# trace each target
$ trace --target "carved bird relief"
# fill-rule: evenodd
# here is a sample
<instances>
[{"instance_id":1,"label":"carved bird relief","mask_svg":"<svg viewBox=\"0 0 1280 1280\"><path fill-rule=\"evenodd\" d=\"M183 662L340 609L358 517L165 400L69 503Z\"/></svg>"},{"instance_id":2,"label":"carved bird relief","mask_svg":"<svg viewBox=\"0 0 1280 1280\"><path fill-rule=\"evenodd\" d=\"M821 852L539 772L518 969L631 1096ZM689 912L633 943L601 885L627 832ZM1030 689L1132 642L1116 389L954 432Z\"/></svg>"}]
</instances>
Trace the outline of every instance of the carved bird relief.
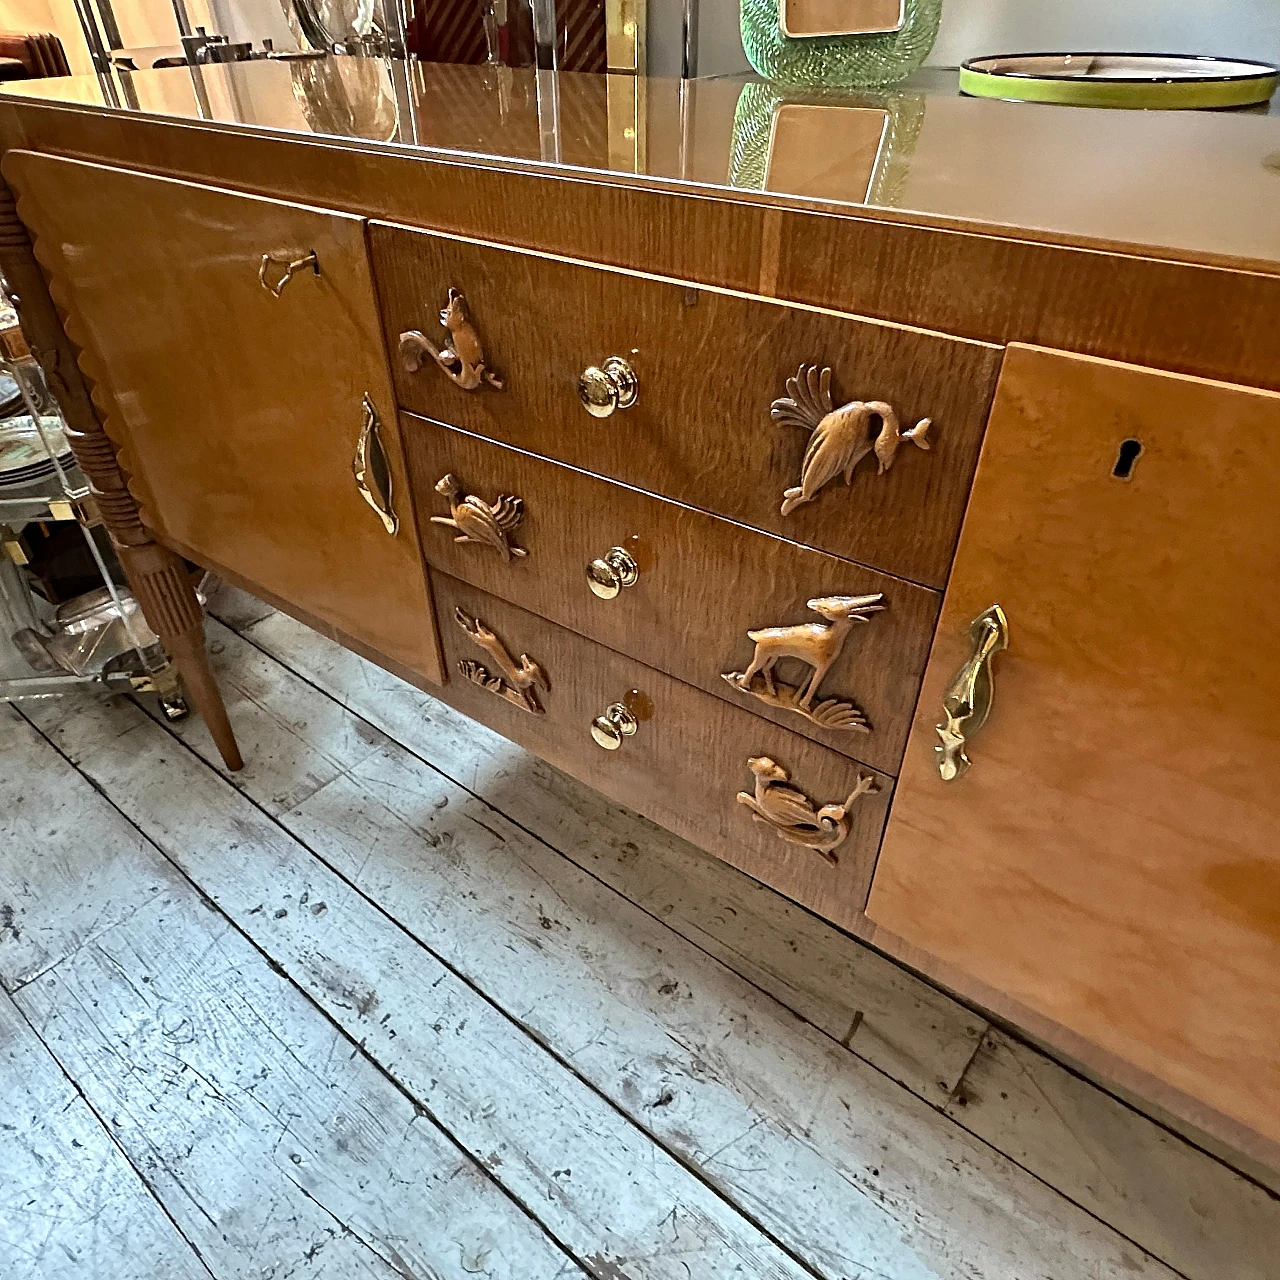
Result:
<instances>
[{"instance_id":1,"label":"carved bird relief","mask_svg":"<svg viewBox=\"0 0 1280 1280\"><path fill-rule=\"evenodd\" d=\"M447 376L464 390L475 390L485 383L498 390L505 388L502 379L486 367L483 349L477 332L470 319L465 297L459 290L450 287L445 307L440 311L440 321L449 334L449 343L441 349L417 329L400 333L399 348L402 361L409 372L418 372L424 356L430 356Z\"/></svg>"},{"instance_id":2,"label":"carved bird relief","mask_svg":"<svg viewBox=\"0 0 1280 1280\"><path fill-rule=\"evenodd\" d=\"M509 542L509 534L523 521L523 499L510 495L500 495L492 505L474 495L466 495L461 481L450 472L435 484L435 491L449 499L451 517L431 516L430 522L457 529L456 543L478 543L495 548L507 563L513 556L525 557L527 550Z\"/></svg>"},{"instance_id":3,"label":"carved bird relief","mask_svg":"<svg viewBox=\"0 0 1280 1280\"><path fill-rule=\"evenodd\" d=\"M788 772L769 757L753 757L746 762L755 777L754 792L738 792L737 800L750 808L756 820L771 826L782 840L813 849L834 865L839 861L834 851L847 837L850 827L850 810L861 796L878 794L880 788L875 777L859 773L853 790L842 804L830 804L817 808L812 800L790 781Z\"/></svg>"},{"instance_id":4,"label":"carved bird relief","mask_svg":"<svg viewBox=\"0 0 1280 1280\"><path fill-rule=\"evenodd\" d=\"M852 401L834 409L830 392L831 368L801 365L796 377L787 379L788 396L774 401L770 412L774 423L801 427L813 432L802 462L800 485L786 490L780 513L785 516L800 505L812 501L828 482L842 472L847 485L851 484L853 472L859 462L873 452L878 460L878 474L884 474L893 464L902 441L910 441L923 450L931 448L927 436L932 421L926 417L904 433L893 406L881 401Z\"/></svg>"},{"instance_id":5,"label":"carved bird relief","mask_svg":"<svg viewBox=\"0 0 1280 1280\"><path fill-rule=\"evenodd\" d=\"M863 712L851 701L831 697L813 705L820 684L840 654L848 634L855 623L866 623L887 607L883 593L860 596L836 596L810 599L806 606L828 621L824 623L810 623L766 628L746 633L756 646L752 660L745 672L723 673L722 678L742 692L748 693L766 704L793 712L824 728L870 732L870 726ZM778 661L788 658L800 660L812 669L799 686L777 682L773 671Z\"/></svg>"},{"instance_id":6,"label":"carved bird relief","mask_svg":"<svg viewBox=\"0 0 1280 1280\"><path fill-rule=\"evenodd\" d=\"M458 664L459 671L465 678L529 712L545 714L532 687L536 685L549 692L549 683L543 669L526 654L522 654L518 663L513 659L503 643L482 621L469 615L460 607L455 607L454 621L494 662L501 674L495 675L479 662L463 659Z\"/></svg>"}]
</instances>

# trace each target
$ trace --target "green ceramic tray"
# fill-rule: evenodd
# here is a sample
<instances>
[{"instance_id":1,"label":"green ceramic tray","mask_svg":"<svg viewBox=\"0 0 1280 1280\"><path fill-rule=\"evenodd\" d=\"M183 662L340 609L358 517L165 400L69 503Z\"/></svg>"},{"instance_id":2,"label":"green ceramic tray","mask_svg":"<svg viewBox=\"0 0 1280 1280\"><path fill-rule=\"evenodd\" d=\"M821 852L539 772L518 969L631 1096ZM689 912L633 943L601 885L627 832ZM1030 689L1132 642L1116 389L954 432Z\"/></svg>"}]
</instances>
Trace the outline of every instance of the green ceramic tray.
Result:
<instances>
[{"instance_id":1,"label":"green ceramic tray","mask_svg":"<svg viewBox=\"0 0 1280 1280\"><path fill-rule=\"evenodd\" d=\"M1273 65L1245 60L1182 55L1079 52L999 55L968 60L960 69L960 92L973 96L1080 106L1150 109L1227 108L1265 104L1276 90L1278 71Z\"/></svg>"}]
</instances>

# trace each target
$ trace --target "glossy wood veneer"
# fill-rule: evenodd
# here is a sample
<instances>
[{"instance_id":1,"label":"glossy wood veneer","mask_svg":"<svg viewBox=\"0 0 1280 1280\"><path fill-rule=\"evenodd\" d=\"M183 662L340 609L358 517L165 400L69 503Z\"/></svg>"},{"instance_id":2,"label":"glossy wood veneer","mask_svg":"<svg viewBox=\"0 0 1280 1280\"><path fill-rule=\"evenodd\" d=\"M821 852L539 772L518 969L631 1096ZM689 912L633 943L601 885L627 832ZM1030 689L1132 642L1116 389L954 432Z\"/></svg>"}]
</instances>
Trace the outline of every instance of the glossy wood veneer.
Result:
<instances>
[{"instance_id":1,"label":"glossy wood veneer","mask_svg":"<svg viewBox=\"0 0 1280 1280\"><path fill-rule=\"evenodd\" d=\"M371 224L370 239L390 350L406 329L440 335L438 314L450 286L464 291L491 365L506 382L502 393L466 393L428 362L414 373L395 361L396 388L402 406L934 587L945 582L998 368L999 352L987 346L831 313L716 292L441 236ZM885 401L898 413L903 431L930 417L929 451L903 444L890 471L878 476L874 455L858 464L849 487L837 476L810 502L782 517L783 492L798 483L810 431L771 422L770 407L802 364L832 367L834 404L852 400ZM626 358L640 382L635 405L604 420L591 417L577 400L578 374L610 356Z\"/></svg>"},{"instance_id":2,"label":"glossy wood veneer","mask_svg":"<svg viewBox=\"0 0 1280 1280\"><path fill-rule=\"evenodd\" d=\"M425 554L431 564L741 707L889 773L897 773L939 607L940 596L924 588L415 416L403 415L402 430ZM730 688L721 673L746 670L755 647L745 633L762 627L823 622L805 603L814 597L884 593L886 609L866 624L855 624L820 689L820 697L848 697L865 711L873 732L831 731ZM506 561L490 546L456 543L454 529L428 522L431 516L449 516L449 503L433 486L451 472L486 502L508 493L523 499L525 516L510 538L528 555ZM625 548L640 568L638 581L607 601L589 590L586 565L616 545ZM779 665L778 678L796 683L807 670L792 659Z\"/></svg>"},{"instance_id":3,"label":"glossy wood veneer","mask_svg":"<svg viewBox=\"0 0 1280 1280\"><path fill-rule=\"evenodd\" d=\"M433 569L431 580L440 615L442 643L451 678L440 695L444 700L584 781L828 918L838 920L857 919L864 903L893 786L892 778L876 773L879 792L856 801L850 835L837 849L835 866L812 850L785 843L735 799L738 792L753 790L748 758L765 754L789 771L793 782L819 805L843 802L865 770L845 757L532 614ZM546 714L534 715L457 675L460 660L488 661L452 618L457 606L490 626L514 658L525 653L547 673L549 690L536 690ZM612 752L597 746L590 735L591 723L607 706L629 696L643 709L637 731Z\"/></svg>"},{"instance_id":4,"label":"glossy wood veneer","mask_svg":"<svg viewBox=\"0 0 1280 1280\"><path fill-rule=\"evenodd\" d=\"M1027 341L1269 387L1280 387L1280 331L1270 321L1280 303L1280 274L1254 261L1048 234L1031 225L1013 228L870 209L844 211L738 190L710 200L705 192L628 176L557 172L513 158L492 160L425 149L411 154L356 140L271 135L193 121L157 120L85 107L0 99L0 143L93 158L418 225L874 316L996 342Z\"/></svg>"},{"instance_id":5,"label":"glossy wood veneer","mask_svg":"<svg viewBox=\"0 0 1280 1280\"><path fill-rule=\"evenodd\" d=\"M867 912L877 925L1180 1092L1215 1108L1280 1151L1280 840L1280 668L1273 653L1280 617L1274 583L1280 548L1274 496L1280 487L1280 399L1278 395L1029 348L1009 352ZM973 767L953 784L939 780L934 751L943 691L969 653L969 621L997 601L1009 617L1010 649L996 657L994 711L969 749ZM1143 443L1129 481L1112 476L1122 440Z\"/></svg>"},{"instance_id":6,"label":"glossy wood veneer","mask_svg":"<svg viewBox=\"0 0 1280 1280\"><path fill-rule=\"evenodd\" d=\"M74 314L101 379L107 422L147 525L203 562L223 564L245 579L429 678L439 679L438 656L364 238L359 218L55 157L10 151L4 166ZM401 526L393 537L361 497L351 470L367 393L377 410ZM264 252L285 263L314 251L321 270L301 269L276 298L258 282Z\"/></svg>"}]
</instances>

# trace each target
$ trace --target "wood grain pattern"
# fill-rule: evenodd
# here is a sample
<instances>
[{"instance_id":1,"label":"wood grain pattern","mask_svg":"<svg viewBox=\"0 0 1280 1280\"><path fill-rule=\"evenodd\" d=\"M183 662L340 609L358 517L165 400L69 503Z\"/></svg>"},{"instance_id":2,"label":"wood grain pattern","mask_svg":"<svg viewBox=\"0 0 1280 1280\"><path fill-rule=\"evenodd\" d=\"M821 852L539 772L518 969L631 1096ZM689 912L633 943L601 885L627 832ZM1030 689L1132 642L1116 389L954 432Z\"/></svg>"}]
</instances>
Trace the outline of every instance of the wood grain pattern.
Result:
<instances>
[{"instance_id":1,"label":"wood grain pattern","mask_svg":"<svg viewBox=\"0 0 1280 1280\"><path fill-rule=\"evenodd\" d=\"M558 174L514 160L394 154L364 143L265 136L188 122L168 122L6 99L0 106L2 144L94 158L460 234L872 316L994 342L1033 342L1200 375L1280 388L1280 335L1269 321L1280 301L1280 276L1252 261L1209 255L1178 262L1178 254L1048 235L1033 228L985 227L894 211L810 212L803 203L738 191L713 200L695 189L586 173Z\"/></svg>"},{"instance_id":2,"label":"wood grain pattern","mask_svg":"<svg viewBox=\"0 0 1280 1280\"><path fill-rule=\"evenodd\" d=\"M352 1224L360 1239L397 1244L400 1235L455 1245L453 1266L440 1271L454 1280L458 1268L495 1280L526 1275L520 1248L460 1249L490 1217L495 1234L503 1218L482 1201L433 1212L414 1165L369 1148L364 1133L422 1142L417 1130L440 1123L520 1204L582 1267L562 1261L566 1277L623 1275L639 1280L687 1280L690 1274L745 1280L808 1280L813 1275L627 1118L521 1025L519 1008L508 1013L484 998L395 921L130 703L114 707L114 724L127 749L101 745L101 728L91 715L85 753L80 750L81 717L49 705L36 710L55 721L58 744L119 804L279 969L350 1037L330 1060L309 1021L280 1016L268 1022L303 1059L287 1060L263 1094L300 1090L298 1133L286 1132L265 1173L281 1167L346 1222L348 1204L323 1173L345 1140L367 1183L352 1207L367 1214ZM307 1069L343 1070L357 1040L399 1087L408 1117L387 1117L353 1078L350 1106L325 1092ZM319 721L304 686L295 684L270 715L275 746L290 738L314 758L314 751L287 722L301 701L303 718ZM326 1106L341 1108L329 1146L306 1145L312 1116ZM266 967L263 960L209 1004L215 1015ZM368 727L352 727L322 754L342 756ZM441 1275L399 1247L407 1255L396 1275ZM448 857L445 843L435 847L414 844L415 860ZM508 936L490 915L485 929L504 951ZM247 1101L250 1120L269 1128L274 1117ZM530 1244L529 1267L541 1278L542 1249ZM309 1219L278 1232L282 1242L294 1242ZM479 805L463 827L496 820ZM231 1258L254 1257L251 1244L231 1244ZM250 1034L269 1040L261 1021L249 1014ZM322 1269L324 1252L313 1265L329 1280L353 1273ZM263 738L250 763L276 754ZM275 777L294 782L300 779L283 763ZM198 1042L193 1064L203 1070L207 1052ZM217 1084L227 1079L225 1066L208 1073ZM257 1000L256 1011L271 1017L273 1005ZM373 1215L385 1209L388 1220L374 1229ZM239 860L226 857L229 842L242 851ZM1161 1268L1150 1280L1171 1280Z\"/></svg>"},{"instance_id":3,"label":"wood grain pattern","mask_svg":"<svg viewBox=\"0 0 1280 1280\"><path fill-rule=\"evenodd\" d=\"M832 920L842 921L860 915L893 784L892 778L878 773L879 794L863 796L855 806L850 834L838 850L836 866L811 850L790 846L756 821L734 797L753 782L747 759L767 755L789 770L793 781L819 805L844 801L856 784L860 766L843 756L737 708L443 574L432 572L433 589L443 613L460 607L500 633L510 647L534 654L547 674L551 689L539 696L547 715L532 717L463 680L450 681L443 700L535 751L546 759ZM591 720L635 690L652 709L618 751L606 752L591 741ZM465 636L455 628L442 635L448 667L473 655Z\"/></svg>"},{"instance_id":4,"label":"wood grain pattern","mask_svg":"<svg viewBox=\"0 0 1280 1280\"><path fill-rule=\"evenodd\" d=\"M360 220L30 153L11 153L4 163L43 235L49 259L100 371L124 461L145 522L154 532L192 549L199 560L214 559L433 679L440 673L388 381ZM368 392L380 407L382 436L396 500L405 515L400 533L392 538L361 499L350 469L363 419L361 399ZM314 249L321 273L297 273L277 299L257 283L262 253L293 256Z\"/></svg>"},{"instance_id":5,"label":"wood grain pattern","mask_svg":"<svg viewBox=\"0 0 1280 1280\"><path fill-rule=\"evenodd\" d=\"M529 1273L543 1280L582 1275L488 1177L245 940L103 796L9 707L0 741L0 776L30 789L30 807L57 813L63 824L52 830L0 824L0 878L23 909L0 932L4 976L24 974L14 999L68 1076L55 1082L13 1023L17 1013L0 994L0 1071L6 1118L22 1119L17 1151L6 1150L4 1193L23 1191L23 1214L10 1216L0 1192L0 1257L8 1230L24 1230L11 1275L32 1277L222 1276L304 1269L327 1280L356 1276L396 1280L407 1273L462 1280L477 1274ZM141 716L136 707L88 698L40 704L51 726L74 717L77 750L131 760ZM56 962L34 974L23 963L23 935L39 936ZM83 1169L53 1177L73 1156L49 1148L60 1134L75 1148ZM43 1182L16 1183L10 1174L36 1172L42 1153L52 1169ZM169 791L173 804L199 806L199 785ZM328 907L293 901L293 910L318 920ZM176 1223L143 1191L133 1164ZM24 1095L47 1102L48 1109L23 1110ZM92 905L101 917L93 931L83 926ZM130 901L114 901L131 879L136 886ZM20 1062L32 1071L23 1081L8 1074ZM371 1180L370 1169L395 1169L395 1176ZM119 1151L93 1117L107 1119Z\"/></svg>"},{"instance_id":6,"label":"wood grain pattern","mask_svg":"<svg viewBox=\"0 0 1280 1280\"><path fill-rule=\"evenodd\" d=\"M166 1216L101 1123L26 1022L6 992L0 991L0 1096L4 1103L4 1176L0 1183L0 1266L8 1280L128 1280L144 1275L164 1276L173 1280L212 1280L212 1274Z\"/></svg>"},{"instance_id":7,"label":"wood grain pattern","mask_svg":"<svg viewBox=\"0 0 1280 1280\"><path fill-rule=\"evenodd\" d=\"M859 1273L949 1280L957 1274L1059 1277L1089 1267L1110 1280L1164 1270L901 1091L667 929L661 921L631 906L405 750L388 744L278 818L283 825L498 1005L511 1008L545 1048L563 1057L625 1114L769 1230L827 1280ZM359 951L343 956L347 969L368 974L381 999L373 1011L341 1011L394 1072L433 1077L460 1057L450 1038L457 1012L437 1040L428 1018L401 1013L401 982L378 977L389 959L419 987L426 962L383 947L378 915L360 915L340 931ZM220 669L262 701L252 720L254 758L279 756L283 713L297 713L321 733L307 737L312 752L327 753L316 694L250 647L227 645ZM189 819L181 806L137 789L144 762L98 754L88 766L125 808L180 841ZM318 930L301 937L265 910L248 923L289 971L303 973ZM243 788L252 801L285 789L262 773ZM642 860L650 848L643 821L630 817ZM206 761L213 758L198 728L185 737ZM233 870L211 853L210 867L229 879ZM144 760L171 756L160 739ZM614 1222L626 1211L597 1199ZM506 1150L499 1177L515 1163ZM274 892L298 896L288 882Z\"/></svg>"},{"instance_id":8,"label":"wood grain pattern","mask_svg":"<svg viewBox=\"0 0 1280 1280\"><path fill-rule=\"evenodd\" d=\"M448 529L423 525L421 539L428 561L445 571L712 694L892 775L899 766L939 606L939 596L918 586L429 421L405 414L401 432L421 518L447 510L446 501L432 490L441 475L453 471L481 494L514 493L523 497L525 517L517 533L529 556L505 564L484 547L456 543ZM826 730L799 716L773 708L732 688L722 676L748 667L753 650L749 629L817 619L805 602L818 596L877 594L885 595L886 609L853 630L822 686L824 696L848 697L867 714L871 733ZM591 594L585 570L588 562L617 544L630 551L640 568L638 582L608 601Z\"/></svg>"},{"instance_id":9,"label":"wood grain pattern","mask_svg":"<svg viewBox=\"0 0 1280 1280\"><path fill-rule=\"evenodd\" d=\"M1280 677L1266 641L1280 626L1274 593L1267 589L1280 548L1272 507L1280 471L1268 444L1280 427L1280 396L1028 348L1009 353L869 908L871 919L979 982L997 989L1275 1145L1280 1138L1280 1072L1269 1030L1280 1016L1280 923L1272 907L1280 880L1276 843ZM1012 646L996 663L996 711L971 750L974 767L951 787L939 782L933 759L941 691L963 659L969 620L997 600L1010 619ZM1127 483L1111 475L1121 442L1132 437L1144 446Z\"/></svg>"},{"instance_id":10,"label":"wood grain pattern","mask_svg":"<svg viewBox=\"0 0 1280 1280\"><path fill-rule=\"evenodd\" d=\"M352 1044L223 919L207 910L189 885L175 889L16 998L98 1111L113 1118L115 1132L190 1237L221 1275L241 1272L249 1258L258 1273L303 1268L324 1280L395 1280L409 1273L467 1280L486 1267L494 1274L510 1268L549 1280L565 1274L566 1258L491 1182L366 1059L352 1070ZM369 1170L392 1165L398 1170L395 1180L371 1180Z\"/></svg>"},{"instance_id":11,"label":"wood grain pattern","mask_svg":"<svg viewBox=\"0 0 1280 1280\"><path fill-rule=\"evenodd\" d=\"M910 972L709 855L621 808L514 744L279 614L260 617L252 601L230 591L210 606L223 619L244 618L254 647L233 660L239 672L261 663L261 688L278 686L265 652L462 785L604 883L926 1101L945 1108L951 1118L1192 1280L1269 1280L1280 1243L1280 1199L1176 1135L1170 1115L1158 1123L1006 1031L986 1028L980 1016ZM1240 1161L1239 1152L1222 1152L1224 1159Z\"/></svg>"},{"instance_id":12,"label":"wood grain pattern","mask_svg":"<svg viewBox=\"0 0 1280 1280\"><path fill-rule=\"evenodd\" d=\"M422 326L439 308L449 287L463 288L492 360L504 371L502 394L463 394L429 364L411 373L398 361L393 367L400 404L429 416L928 585L944 584L979 447L1000 354L985 345L705 290L379 224L370 224L370 241L390 350L402 331ZM831 364L840 398L888 401L904 421L932 417L931 452L909 451L888 474L860 470L850 487L833 483L813 502L783 518L782 493L798 482L809 433L770 421L770 408L803 363ZM579 373L613 355L625 356L640 381L636 405L601 421L585 412L574 389Z\"/></svg>"}]
</instances>

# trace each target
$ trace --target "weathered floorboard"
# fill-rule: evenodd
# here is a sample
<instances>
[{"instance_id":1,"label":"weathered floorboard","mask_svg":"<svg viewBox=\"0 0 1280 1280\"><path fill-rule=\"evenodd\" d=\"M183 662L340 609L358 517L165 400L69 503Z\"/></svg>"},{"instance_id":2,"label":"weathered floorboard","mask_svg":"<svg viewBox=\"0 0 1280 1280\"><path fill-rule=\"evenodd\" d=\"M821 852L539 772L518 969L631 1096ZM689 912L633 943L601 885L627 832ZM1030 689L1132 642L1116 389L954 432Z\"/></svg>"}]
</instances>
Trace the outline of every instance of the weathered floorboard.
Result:
<instances>
[{"instance_id":1,"label":"weathered floorboard","mask_svg":"<svg viewBox=\"0 0 1280 1280\"><path fill-rule=\"evenodd\" d=\"M98 726L91 725L89 753L78 754L78 720L73 706L37 707L30 712L79 765L177 864L355 1039L592 1273L613 1280L688 1280L689 1275L742 1280L805 1280L808 1274L747 1220L625 1119L502 1012L493 1007L135 706L118 705L119 740L104 744Z\"/></svg>"},{"instance_id":2,"label":"weathered floorboard","mask_svg":"<svg viewBox=\"0 0 1280 1280\"><path fill-rule=\"evenodd\" d=\"M171 1222L111 1138L22 1017L9 996L0 991L0 1232L0 1274L7 1280L132 1280L142 1277L163 1277L167 1280L211 1280L211 1274Z\"/></svg>"},{"instance_id":3,"label":"weathered floorboard","mask_svg":"<svg viewBox=\"0 0 1280 1280\"><path fill-rule=\"evenodd\" d=\"M967 1075L965 1069L984 1024L960 1005L912 975L753 882L529 756L526 752L288 618L274 613L251 625L248 636L259 646L501 809L511 817L833 1036L844 1037L854 1012L865 1009L849 1048L932 1102L942 1102L957 1121L1193 1280L1268 1280L1280 1249L1280 1199L1026 1044L991 1030Z\"/></svg>"},{"instance_id":4,"label":"weathered floorboard","mask_svg":"<svg viewBox=\"0 0 1280 1280\"><path fill-rule=\"evenodd\" d=\"M272 613L247 630L252 642L543 840L771 994L875 1066L926 1099L941 1104L950 1098L988 1025L983 1019L869 948L861 946L779 895L534 757L530 753L283 614Z\"/></svg>"},{"instance_id":5,"label":"weathered floorboard","mask_svg":"<svg viewBox=\"0 0 1280 1280\"><path fill-rule=\"evenodd\" d=\"M0 704L0 910L0 986L17 989L97 935L125 919L162 889L163 877L154 876L155 855L144 836L92 793L92 789L50 749L10 704ZM95 703L76 699L86 712L85 729L88 735Z\"/></svg>"},{"instance_id":6,"label":"weathered floorboard","mask_svg":"<svg viewBox=\"0 0 1280 1280\"><path fill-rule=\"evenodd\" d=\"M280 815L280 822L540 1038L639 1123L825 1276L841 1277L849 1267L895 1276L973 1274L1060 1277L1069 1266L1082 1275L1169 1274L1133 1247L678 936L390 741L379 752L351 761L333 781ZM309 704L325 698L235 636L219 632L221 673L242 739L267 761L285 754L274 744L283 731L295 741L288 753L306 768L295 743L321 721ZM233 779L238 788L263 803L282 789L270 774ZM317 754L340 764L349 732L334 741L311 737ZM198 724L180 729L203 754L208 749Z\"/></svg>"},{"instance_id":7,"label":"weathered floorboard","mask_svg":"<svg viewBox=\"0 0 1280 1280\"><path fill-rule=\"evenodd\" d=\"M149 844L124 844L126 870L148 889L148 899L108 927L67 936L58 960L21 988L13 999L216 1276L283 1277L296 1267L333 1280L526 1275L544 1280L582 1274L521 1210L292 985L270 969L266 960ZM19 723L0 740L0 776L11 775L16 762L32 785L62 788L66 827L38 852L59 859L60 879L72 884L82 851L88 865L72 901L85 902L92 886L115 883L101 874L115 844L97 847L96 835L128 824L28 725ZM46 1211L65 1197L68 1227L85 1230L79 1197L94 1196L108 1231L135 1176L117 1168L114 1181L85 1188L79 1175L60 1180ZM54 884L28 901L25 920L43 936L54 938L63 903ZM123 1240L125 1276L207 1275L176 1256L172 1270L148 1268ZM112 709L88 703L84 722L91 738L115 748L107 725ZM105 1248L80 1261L79 1279L113 1275L111 1253ZM155 1252L168 1243L157 1228L140 1219L138 1244ZM79 1139L76 1118L90 1111L67 1086L69 1139ZM6 868L30 851L3 844L0 859ZM3 1094L17 1116L26 1110L16 1090ZM114 1163L98 1151L97 1163L106 1175ZM99 1137L128 1168L99 1126ZM140 715L130 703L113 710ZM43 1261L30 1273L44 1280Z\"/></svg>"}]
</instances>

